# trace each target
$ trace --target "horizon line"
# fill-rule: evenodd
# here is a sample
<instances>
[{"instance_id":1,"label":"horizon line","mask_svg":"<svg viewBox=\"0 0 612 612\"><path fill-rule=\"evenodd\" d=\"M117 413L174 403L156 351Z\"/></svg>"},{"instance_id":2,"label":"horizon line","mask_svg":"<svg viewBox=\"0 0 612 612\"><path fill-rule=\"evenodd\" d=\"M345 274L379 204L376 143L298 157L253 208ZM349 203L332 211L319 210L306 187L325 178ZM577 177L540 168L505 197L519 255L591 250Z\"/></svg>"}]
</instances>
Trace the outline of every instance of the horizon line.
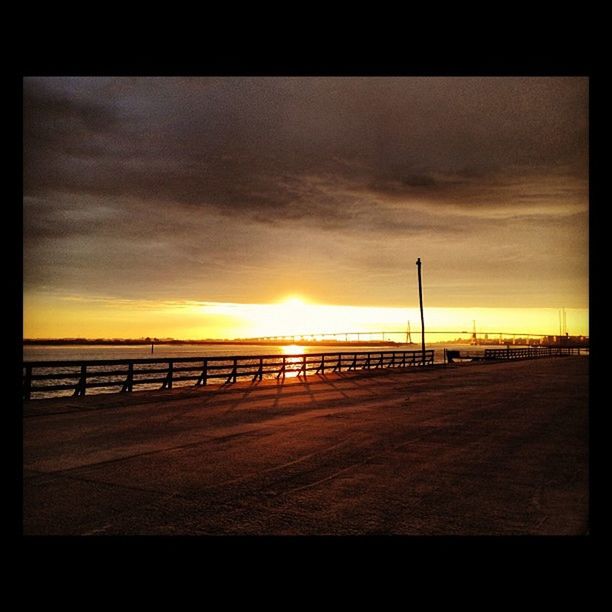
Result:
<instances>
[{"instance_id":1,"label":"horizon line","mask_svg":"<svg viewBox=\"0 0 612 612\"><path fill-rule=\"evenodd\" d=\"M113 337L99 337L95 338L75 336L67 337L22 338L22 342L26 343L39 342L119 342L126 343L131 342L145 344L171 342L196 343L233 342L256 342L289 339L311 340L318 343L322 340L340 342L344 340L336 340L328 338L316 339L317 336L381 335L385 334L392 335L421 335L421 329L408 331L404 330L393 331L331 332L284 334L272 334L263 336L224 338L205 338L143 337L135 338ZM426 330L424 334L465 334L481 336L548 337L556 337L560 334L539 334L519 332L486 331L452 330L448 331ZM589 337L589 334L574 334L578 337Z\"/></svg>"}]
</instances>

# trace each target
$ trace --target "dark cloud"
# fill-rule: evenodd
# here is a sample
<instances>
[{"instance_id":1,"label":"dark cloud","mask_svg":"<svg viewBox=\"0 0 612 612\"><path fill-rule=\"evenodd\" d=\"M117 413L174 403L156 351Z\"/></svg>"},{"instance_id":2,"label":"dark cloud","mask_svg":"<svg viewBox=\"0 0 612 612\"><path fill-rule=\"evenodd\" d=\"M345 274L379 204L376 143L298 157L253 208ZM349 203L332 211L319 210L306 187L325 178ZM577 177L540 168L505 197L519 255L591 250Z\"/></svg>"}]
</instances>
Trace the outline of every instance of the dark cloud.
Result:
<instances>
[{"instance_id":1,"label":"dark cloud","mask_svg":"<svg viewBox=\"0 0 612 612\"><path fill-rule=\"evenodd\" d=\"M586 82L580 79L232 79L202 82L188 79L131 79L117 88L105 80L25 80L25 106L26 192L65 191L144 197L184 203L257 210L263 208L288 208L304 193L309 175L330 175L343 184L369 178L377 185L405 196L452 188L538 167L544 173L566 163L586 177Z\"/></svg>"},{"instance_id":2,"label":"dark cloud","mask_svg":"<svg viewBox=\"0 0 612 612\"><path fill-rule=\"evenodd\" d=\"M527 219L547 237L551 220L585 212L588 203L587 80L582 78L285 78L27 78L24 82L24 165L26 282L32 284L77 277L91 275L93 288L102 276L100 261L124 269L116 287L142 276L173 287L172 274L155 255L157 270L149 274L152 258L147 244L157 244L171 267L222 257L265 265L265 251L282 245L288 254L297 253L302 239L315 255L336 234L368 241L448 240L457 245L495 233L501 218L524 227ZM116 257L99 258L106 244L131 253L125 265ZM349 245L332 256L348 259ZM288 245L278 232L294 232ZM381 270L364 262L363 269Z\"/></svg>"}]
</instances>

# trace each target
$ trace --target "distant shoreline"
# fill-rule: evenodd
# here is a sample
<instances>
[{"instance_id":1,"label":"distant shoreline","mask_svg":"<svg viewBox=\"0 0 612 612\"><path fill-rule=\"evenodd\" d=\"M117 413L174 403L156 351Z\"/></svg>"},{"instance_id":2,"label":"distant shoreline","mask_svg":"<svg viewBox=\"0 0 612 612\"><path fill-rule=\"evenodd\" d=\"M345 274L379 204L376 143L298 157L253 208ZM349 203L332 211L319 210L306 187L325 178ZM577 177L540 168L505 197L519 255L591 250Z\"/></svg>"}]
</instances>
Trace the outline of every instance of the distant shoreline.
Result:
<instances>
[{"instance_id":1,"label":"distant shoreline","mask_svg":"<svg viewBox=\"0 0 612 612\"><path fill-rule=\"evenodd\" d=\"M23 345L32 346L148 346L153 344L157 346L168 345L280 345L317 346L397 346L405 344L392 341L367 341L307 340L280 340L276 341L270 340L263 341L247 340L176 340L172 339L166 340L134 340L130 339L126 340L115 339L111 340L103 339L98 340L82 339L51 339L47 340L33 339L23 339Z\"/></svg>"}]
</instances>

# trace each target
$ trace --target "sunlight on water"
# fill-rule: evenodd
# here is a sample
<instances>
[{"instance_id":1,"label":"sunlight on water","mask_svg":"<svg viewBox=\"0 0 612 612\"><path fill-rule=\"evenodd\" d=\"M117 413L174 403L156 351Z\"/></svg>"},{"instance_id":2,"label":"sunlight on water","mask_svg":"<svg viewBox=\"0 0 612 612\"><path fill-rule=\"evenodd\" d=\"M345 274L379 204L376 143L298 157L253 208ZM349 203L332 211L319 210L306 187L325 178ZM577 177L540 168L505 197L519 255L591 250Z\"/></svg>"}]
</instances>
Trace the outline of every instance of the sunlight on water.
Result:
<instances>
[{"instance_id":1,"label":"sunlight on water","mask_svg":"<svg viewBox=\"0 0 612 612\"><path fill-rule=\"evenodd\" d=\"M282 346L281 349L283 355L301 355L305 353L305 347L293 344L292 345Z\"/></svg>"}]
</instances>

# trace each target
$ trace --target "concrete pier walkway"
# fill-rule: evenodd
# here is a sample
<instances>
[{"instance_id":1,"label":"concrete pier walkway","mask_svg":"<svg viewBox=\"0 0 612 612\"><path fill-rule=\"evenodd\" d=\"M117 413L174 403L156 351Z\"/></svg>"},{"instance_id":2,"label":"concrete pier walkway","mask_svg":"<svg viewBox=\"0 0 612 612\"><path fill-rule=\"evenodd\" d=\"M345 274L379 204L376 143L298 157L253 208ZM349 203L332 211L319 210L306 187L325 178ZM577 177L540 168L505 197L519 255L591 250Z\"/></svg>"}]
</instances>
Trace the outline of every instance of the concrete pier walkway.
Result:
<instances>
[{"instance_id":1,"label":"concrete pier walkway","mask_svg":"<svg viewBox=\"0 0 612 612\"><path fill-rule=\"evenodd\" d=\"M24 407L24 534L110 535L115 534L168 535L400 534L417 535L585 534L588 529L588 357L563 357L505 363L469 365L425 370L360 372L256 383L25 402Z\"/></svg>"}]
</instances>

